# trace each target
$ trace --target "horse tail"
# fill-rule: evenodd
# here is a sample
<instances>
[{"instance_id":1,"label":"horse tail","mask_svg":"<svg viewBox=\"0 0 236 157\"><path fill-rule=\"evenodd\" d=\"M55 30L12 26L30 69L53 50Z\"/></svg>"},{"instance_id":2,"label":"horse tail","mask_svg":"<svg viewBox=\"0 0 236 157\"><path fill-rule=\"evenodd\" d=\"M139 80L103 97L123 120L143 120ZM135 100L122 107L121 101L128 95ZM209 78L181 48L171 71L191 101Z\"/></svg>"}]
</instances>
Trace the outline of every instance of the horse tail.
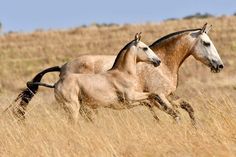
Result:
<instances>
[{"instance_id":1,"label":"horse tail","mask_svg":"<svg viewBox=\"0 0 236 157\"><path fill-rule=\"evenodd\" d=\"M17 111L20 116L24 116L25 112L25 110L28 104L36 93L37 93L39 86L43 86L51 88L54 88L54 86L43 83L40 82L42 78L46 73L53 72L60 72L61 68L59 66L55 66L46 69L37 74L32 80L26 83L26 87L27 86L18 96L15 100L15 102L19 100L20 98L20 102L19 106L22 109Z\"/></svg>"}]
</instances>

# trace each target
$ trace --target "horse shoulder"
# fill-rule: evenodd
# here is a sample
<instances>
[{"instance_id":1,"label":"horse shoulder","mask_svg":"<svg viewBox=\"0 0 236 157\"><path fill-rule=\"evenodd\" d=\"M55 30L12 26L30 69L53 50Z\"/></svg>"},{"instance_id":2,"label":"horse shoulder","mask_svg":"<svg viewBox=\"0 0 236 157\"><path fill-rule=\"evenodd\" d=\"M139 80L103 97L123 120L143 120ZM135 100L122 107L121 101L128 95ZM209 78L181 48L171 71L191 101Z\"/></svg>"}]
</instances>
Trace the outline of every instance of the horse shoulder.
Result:
<instances>
[{"instance_id":1,"label":"horse shoulder","mask_svg":"<svg viewBox=\"0 0 236 157\"><path fill-rule=\"evenodd\" d=\"M143 63L139 63L137 68L139 81L139 88L143 91L157 93L155 94L163 93L166 95L167 95L174 90L175 90L175 80L172 75L171 73L168 69L164 64L162 64L158 67L154 67L151 65Z\"/></svg>"}]
</instances>

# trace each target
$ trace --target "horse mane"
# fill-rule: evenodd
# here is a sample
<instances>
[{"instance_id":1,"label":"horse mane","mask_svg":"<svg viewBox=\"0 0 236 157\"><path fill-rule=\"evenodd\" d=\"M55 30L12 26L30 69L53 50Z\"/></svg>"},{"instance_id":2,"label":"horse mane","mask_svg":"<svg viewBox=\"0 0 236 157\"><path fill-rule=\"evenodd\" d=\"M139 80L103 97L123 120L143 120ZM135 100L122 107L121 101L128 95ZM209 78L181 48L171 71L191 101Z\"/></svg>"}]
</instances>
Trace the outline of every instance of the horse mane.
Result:
<instances>
[{"instance_id":1,"label":"horse mane","mask_svg":"<svg viewBox=\"0 0 236 157\"><path fill-rule=\"evenodd\" d=\"M159 44L164 41L175 36L183 34L187 32L202 30L201 28L196 28L198 29L188 29L180 31L179 31L172 33L169 34L160 38L150 45L149 47L156 46L154 45Z\"/></svg>"},{"instance_id":2,"label":"horse mane","mask_svg":"<svg viewBox=\"0 0 236 157\"><path fill-rule=\"evenodd\" d=\"M179 35L183 34L187 32L198 31L202 30L201 28L198 28L194 29L188 29L180 31L179 31L172 33L169 34L160 38L153 43L148 47L152 48L151 47L161 43L162 42L178 35ZM134 44L135 40L132 40L132 41L125 45L120 51L117 56L113 65L111 69L108 70L111 70L117 67L117 62L120 62L120 59L122 59L126 51L123 51L127 49L132 45L130 44Z\"/></svg>"},{"instance_id":3,"label":"horse mane","mask_svg":"<svg viewBox=\"0 0 236 157\"><path fill-rule=\"evenodd\" d=\"M110 70L111 70L117 67L117 62L120 62L120 59L122 59L126 51L124 50L128 49L131 45L135 44L135 40L132 40L132 41L126 44L119 52L112 67Z\"/></svg>"}]
</instances>

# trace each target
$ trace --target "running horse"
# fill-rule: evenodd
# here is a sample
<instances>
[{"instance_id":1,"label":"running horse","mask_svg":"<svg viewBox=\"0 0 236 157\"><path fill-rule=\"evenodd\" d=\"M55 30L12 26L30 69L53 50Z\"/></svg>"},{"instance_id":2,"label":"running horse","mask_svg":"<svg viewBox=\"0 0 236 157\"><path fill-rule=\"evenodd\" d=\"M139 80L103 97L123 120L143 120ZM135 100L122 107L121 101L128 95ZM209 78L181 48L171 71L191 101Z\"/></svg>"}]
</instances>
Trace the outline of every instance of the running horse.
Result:
<instances>
[{"instance_id":1,"label":"running horse","mask_svg":"<svg viewBox=\"0 0 236 157\"><path fill-rule=\"evenodd\" d=\"M123 109L131 108L139 105L148 104L152 103L155 94L147 92L140 92L136 90L137 79L136 64L139 62L149 63L156 67L160 65L160 60L157 56L147 45L140 41L140 33L135 35L135 39L130 42L119 52L111 69L107 71L96 74L82 74L70 73L62 77L55 85L55 95L56 99L63 107L68 114L69 118L72 122L76 123L78 118L79 113L86 119L93 120L84 110L88 107L94 109L102 107L110 108L118 110Z\"/></svg>"},{"instance_id":2,"label":"running horse","mask_svg":"<svg viewBox=\"0 0 236 157\"><path fill-rule=\"evenodd\" d=\"M220 72L224 66L218 53L213 43L209 38L208 33L212 26L208 26L206 22L202 28L183 30L169 34L159 39L149 46L161 59L162 63L158 68L153 68L152 66L142 63L138 63L137 68L137 73L139 77L139 90L159 94L158 101L162 105L161 109L173 116L175 115L171 109L173 106L178 105L189 113L192 123L195 124L194 110L188 102L183 100L174 94L177 87L179 69L183 62L190 56L192 56L210 68L212 72ZM63 65L62 67L57 66L45 69L36 75L31 81L27 82L27 88L19 94L18 99L21 99L17 110L17 114L23 116L29 102L37 92L39 85L45 86L53 88L54 87L40 82L45 73L52 72L60 72L60 78L69 73L99 73L107 70L111 68L115 60L115 56L103 55L84 55Z\"/></svg>"}]
</instances>

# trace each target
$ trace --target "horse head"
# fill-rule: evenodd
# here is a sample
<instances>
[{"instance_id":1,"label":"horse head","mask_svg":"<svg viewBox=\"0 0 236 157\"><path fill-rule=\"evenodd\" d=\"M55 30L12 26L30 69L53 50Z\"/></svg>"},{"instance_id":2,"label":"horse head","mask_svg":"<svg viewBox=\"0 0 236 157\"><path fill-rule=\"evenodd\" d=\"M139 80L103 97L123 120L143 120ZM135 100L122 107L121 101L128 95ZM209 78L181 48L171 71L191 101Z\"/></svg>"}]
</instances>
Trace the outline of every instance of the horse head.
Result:
<instances>
[{"instance_id":1,"label":"horse head","mask_svg":"<svg viewBox=\"0 0 236 157\"><path fill-rule=\"evenodd\" d=\"M135 43L134 46L135 44L137 59L136 57L138 63L139 62L144 62L152 64L156 67L160 65L161 61L157 55L144 43L140 41L141 37L141 32L135 35L135 40L134 38Z\"/></svg>"},{"instance_id":2,"label":"horse head","mask_svg":"<svg viewBox=\"0 0 236 157\"><path fill-rule=\"evenodd\" d=\"M196 59L200 61L204 64L211 68L211 71L216 73L220 72L223 68L224 66L222 61L219 55L217 50L208 35L209 30L213 27L211 26L207 27L207 22L202 28L200 31L192 33L191 36L196 39L196 42L192 49L191 53Z\"/></svg>"}]
</instances>

